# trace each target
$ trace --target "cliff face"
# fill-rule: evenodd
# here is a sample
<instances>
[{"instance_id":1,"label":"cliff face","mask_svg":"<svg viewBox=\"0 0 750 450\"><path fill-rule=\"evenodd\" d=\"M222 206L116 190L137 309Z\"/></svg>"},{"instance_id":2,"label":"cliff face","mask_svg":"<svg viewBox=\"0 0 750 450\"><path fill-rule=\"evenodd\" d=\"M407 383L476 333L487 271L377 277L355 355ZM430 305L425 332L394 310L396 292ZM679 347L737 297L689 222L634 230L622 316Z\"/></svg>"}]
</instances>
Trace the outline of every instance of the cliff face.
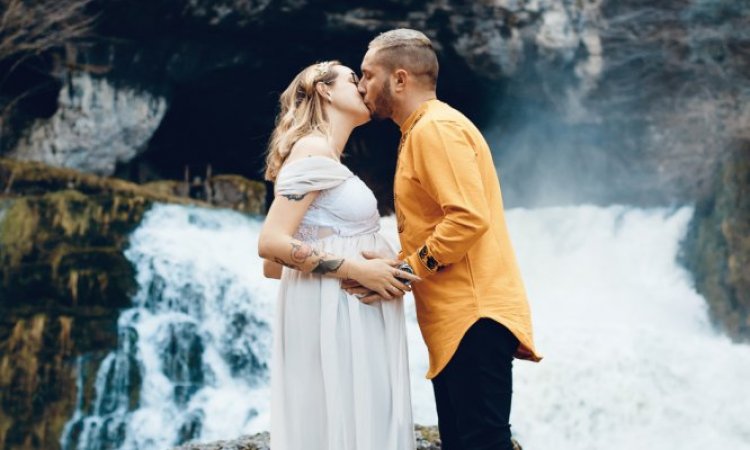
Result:
<instances>
[{"instance_id":1,"label":"cliff face","mask_svg":"<svg viewBox=\"0 0 750 450\"><path fill-rule=\"evenodd\" d=\"M42 164L0 159L0 276L0 447L7 449L58 449L63 426L71 418L78 395L89 397L93 395L93 386L76 386L77 375L81 370L91 374L81 379L93 380L102 358L118 344L117 321L120 311L128 306L136 288L134 269L122 252L127 244L128 237L153 202L188 203L211 207L210 203L164 193L121 180L102 178L73 170L48 167ZM240 210L259 213L265 193L262 184L234 180L234 185L244 188L244 193L224 187L215 191L243 205ZM86 355L77 364L77 355Z\"/></svg>"},{"instance_id":2,"label":"cliff face","mask_svg":"<svg viewBox=\"0 0 750 450\"><path fill-rule=\"evenodd\" d=\"M750 116L748 94L750 7L739 1L670 0L653 5L639 1L507 0L461 1L427 0L351 3L336 1L155 1L136 7L125 1L91 3L91 12L99 15L96 31L100 37L66 54L54 80L62 86L55 97L37 98L59 105L54 112L39 113L31 98L23 111L35 117L17 140L5 139L14 146L4 150L18 158L43 160L53 164L105 174L115 173L138 181L182 177L185 166L201 172L210 163L218 174L230 171L259 179L263 151L273 124L278 95L301 68L313 61L336 58L356 69L370 39L380 31L403 26L421 29L435 41L441 63L439 96L460 109L485 130L495 152L509 206L588 202L657 205L691 201L709 192L711 175L729 143L725 130ZM377 123L357 131L351 141L348 164L376 189L384 211L389 210L392 173L398 134L392 123Z\"/></svg>"},{"instance_id":3,"label":"cliff face","mask_svg":"<svg viewBox=\"0 0 750 450\"><path fill-rule=\"evenodd\" d=\"M696 289L707 299L710 312L715 324L736 340L750 342L750 140L737 140L731 154L716 172L713 193L698 203L695 216L685 242L683 260L695 275Z\"/></svg>"},{"instance_id":4,"label":"cliff face","mask_svg":"<svg viewBox=\"0 0 750 450\"><path fill-rule=\"evenodd\" d=\"M41 161L56 166L67 167L102 175L113 175L117 162L128 162L143 150L162 119L167 107L165 98L127 88L116 88L105 78L96 78L85 72L72 73L59 92L57 110L50 118L37 118L7 156L14 158Z\"/></svg>"}]
</instances>

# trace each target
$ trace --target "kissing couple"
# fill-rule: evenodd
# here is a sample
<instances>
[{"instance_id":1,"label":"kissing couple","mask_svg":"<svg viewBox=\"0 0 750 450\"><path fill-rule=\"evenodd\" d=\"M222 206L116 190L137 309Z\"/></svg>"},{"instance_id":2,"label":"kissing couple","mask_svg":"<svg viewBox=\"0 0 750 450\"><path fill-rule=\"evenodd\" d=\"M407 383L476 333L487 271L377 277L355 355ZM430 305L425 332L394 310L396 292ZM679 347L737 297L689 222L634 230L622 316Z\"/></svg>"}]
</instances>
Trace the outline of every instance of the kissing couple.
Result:
<instances>
[{"instance_id":1,"label":"kissing couple","mask_svg":"<svg viewBox=\"0 0 750 450\"><path fill-rule=\"evenodd\" d=\"M417 30L395 29L381 34L371 41L361 64L361 76L335 60L314 64L302 70L280 96L280 109L268 148L265 177L274 183L274 197L260 234L258 248L266 276L282 279L274 321L271 375L271 449L276 450L415 450L403 293L413 291L420 329L430 355L427 377L433 384L443 450L513 450L509 420L512 391L512 362L514 358L541 360L534 347L527 297L507 231L498 177L489 146L478 129L460 112L436 98L438 60L430 39ZM379 232L378 202L370 189L340 161L351 131L372 119L392 119L402 130L394 183L394 200L401 250L396 254Z\"/></svg>"}]
</instances>

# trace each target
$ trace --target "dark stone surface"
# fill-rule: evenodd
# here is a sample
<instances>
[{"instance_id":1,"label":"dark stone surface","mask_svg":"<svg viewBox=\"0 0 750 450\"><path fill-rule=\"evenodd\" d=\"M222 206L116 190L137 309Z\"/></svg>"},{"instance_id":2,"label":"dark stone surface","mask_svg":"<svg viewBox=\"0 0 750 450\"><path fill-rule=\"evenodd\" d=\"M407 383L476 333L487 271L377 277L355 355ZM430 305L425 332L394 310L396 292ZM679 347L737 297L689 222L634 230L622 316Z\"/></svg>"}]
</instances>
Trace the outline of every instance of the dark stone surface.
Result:
<instances>
[{"instance_id":1,"label":"dark stone surface","mask_svg":"<svg viewBox=\"0 0 750 450\"><path fill-rule=\"evenodd\" d=\"M707 300L709 312L715 324L736 341L750 342L750 139L736 142L733 152L717 171L714 181L715 189L711 195L699 202L684 245L683 261L694 275L696 288Z\"/></svg>"},{"instance_id":2,"label":"dark stone surface","mask_svg":"<svg viewBox=\"0 0 750 450\"><path fill-rule=\"evenodd\" d=\"M356 69L370 39L379 32L402 25L423 30L435 41L441 63L438 95L467 114L485 131L495 153L508 206L589 203L627 203L651 206L690 202L708 193L711 175L728 146L726 130L736 117L747 117L750 34L750 9L745 2L672 0L653 4L637 0L614 2L558 0L538 7L535 2L515 1L444 2L433 0L346 3L341 1L211 1L157 0L134 7L130 1L93 1L90 12L99 14L95 38L78 47L71 64L55 73L60 84L73 69L102 75L117 86L133 88L168 98L168 111L145 148L135 159L118 165L118 175L141 182L156 179L182 179L184 167L201 174L209 163L217 174L231 172L260 180L265 146L273 125L278 95L301 68L314 61L337 58ZM391 209L390 193L398 132L393 123L376 123L355 131L348 149L347 163L375 189L383 213Z\"/></svg>"},{"instance_id":3,"label":"dark stone surface","mask_svg":"<svg viewBox=\"0 0 750 450\"><path fill-rule=\"evenodd\" d=\"M270 434L266 432L250 436L245 436L232 440L219 441L210 443L191 443L178 447L172 450L271 450L269 443ZM427 426L415 425L415 435L417 446L417 450L441 450L441 445L440 437L436 426ZM514 450L522 450L521 446L517 441L513 440L514 446Z\"/></svg>"}]
</instances>

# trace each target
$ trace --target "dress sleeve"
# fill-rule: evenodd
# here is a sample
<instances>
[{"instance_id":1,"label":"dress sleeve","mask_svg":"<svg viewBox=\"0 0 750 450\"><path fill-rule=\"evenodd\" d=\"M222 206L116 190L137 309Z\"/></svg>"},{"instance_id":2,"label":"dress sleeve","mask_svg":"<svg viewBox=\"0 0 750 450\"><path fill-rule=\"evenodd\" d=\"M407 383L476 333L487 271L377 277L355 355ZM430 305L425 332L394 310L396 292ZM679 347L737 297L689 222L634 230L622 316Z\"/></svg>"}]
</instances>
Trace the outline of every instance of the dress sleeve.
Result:
<instances>
[{"instance_id":1,"label":"dress sleeve","mask_svg":"<svg viewBox=\"0 0 750 450\"><path fill-rule=\"evenodd\" d=\"M354 175L346 166L330 158L322 156L312 156L293 161L284 165L278 174L275 185L275 195L302 195L310 192L330 189L337 186Z\"/></svg>"}]
</instances>

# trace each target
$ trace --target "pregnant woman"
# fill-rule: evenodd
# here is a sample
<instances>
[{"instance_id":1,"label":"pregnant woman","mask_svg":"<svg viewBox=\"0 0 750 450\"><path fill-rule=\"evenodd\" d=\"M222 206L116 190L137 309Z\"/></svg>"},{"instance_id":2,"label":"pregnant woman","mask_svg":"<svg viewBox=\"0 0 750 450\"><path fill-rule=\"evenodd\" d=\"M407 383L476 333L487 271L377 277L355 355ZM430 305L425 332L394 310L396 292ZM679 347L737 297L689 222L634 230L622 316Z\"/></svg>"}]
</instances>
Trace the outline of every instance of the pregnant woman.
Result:
<instances>
[{"instance_id":1,"label":"pregnant woman","mask_svg":"<svg viewBox=\"0 0 750 450\"><path fill-rule=\"evenodd\" d=\"M266 178L275 182L275 196L259 237L259 254L264 260L265 275L282 278L274 324L274 342L272 362L271 447L276 450L411 450L415 448L411 407L405 324L402 300L408 282L420 280L394 259L396 255L379 232L377 203L372 191L339 160L352 129L369 121L370 114L357 90L358 77L352 70L335 61L311 65L298 74L280 97L280 110L268 150ZM379 294L384 299L367 303L341 289L341 280L351 279ZM370 251L391 258L366 260L361 252Z\"/></svg>"}]
</instances>

